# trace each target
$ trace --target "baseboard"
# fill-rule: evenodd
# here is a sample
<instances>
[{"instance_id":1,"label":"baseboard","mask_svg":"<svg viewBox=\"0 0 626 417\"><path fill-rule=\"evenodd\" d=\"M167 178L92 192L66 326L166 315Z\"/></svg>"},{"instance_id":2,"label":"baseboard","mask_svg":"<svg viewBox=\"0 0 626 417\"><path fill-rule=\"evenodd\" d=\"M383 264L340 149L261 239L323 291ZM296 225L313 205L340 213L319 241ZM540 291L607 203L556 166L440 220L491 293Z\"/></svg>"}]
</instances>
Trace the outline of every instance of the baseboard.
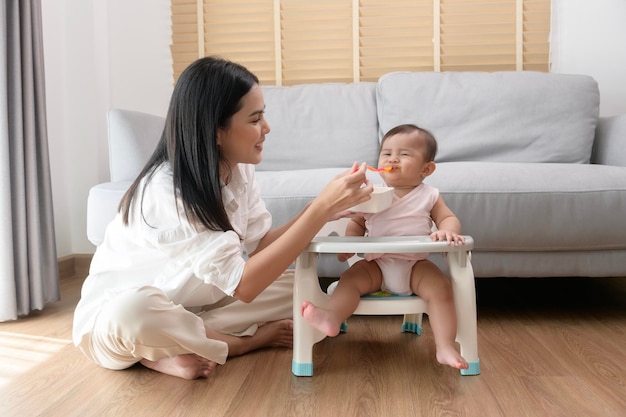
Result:
<instances>
[{"instance_id":1,"label":"baseboard","mask_svg":"<svg viewBox=\"0 0 626 417\"><path fill-rule=\"evenodd\" d=\"M58 258L58 267L60 279L69 278L78 275L86 277L88 273L93 254L73 254Z\"/></svg>"}]
</instances>

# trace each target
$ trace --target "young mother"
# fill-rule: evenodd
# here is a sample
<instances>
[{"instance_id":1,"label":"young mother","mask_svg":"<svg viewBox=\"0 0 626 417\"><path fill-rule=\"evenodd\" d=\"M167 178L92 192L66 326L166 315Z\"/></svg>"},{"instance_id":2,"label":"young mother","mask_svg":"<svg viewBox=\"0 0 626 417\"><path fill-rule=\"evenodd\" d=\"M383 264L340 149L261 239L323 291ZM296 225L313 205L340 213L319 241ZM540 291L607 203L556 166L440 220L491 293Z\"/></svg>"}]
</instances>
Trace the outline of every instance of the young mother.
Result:
<instances>
[{"instance_id":1,"label":"young mother","mask_svg":"<svg viewBox=\"0 0 626 417\"><path fill-rule=\"evenodd\" d=\"M217 363L223 364L227 358L268 346L292 346L292 296L293 272L286 270L324 224L355 204L368 200L373 187L365 178L365 165L355 166L334 178L304 210L287 224L270 231L272 217L261 200L253 166L261 161L264 141L270 128L264 117L264 99L257 77L242 66L219 58L208 57L197 60L182 73L174 89L161 138L153 154L120 203L119 212L107 228L104 241L97 249L74 316L73 333L74 344L91 360L102 367L117 370L128 368L138 362L156 371L188 379L209 376Z\"/></svg>"}]
</instances>

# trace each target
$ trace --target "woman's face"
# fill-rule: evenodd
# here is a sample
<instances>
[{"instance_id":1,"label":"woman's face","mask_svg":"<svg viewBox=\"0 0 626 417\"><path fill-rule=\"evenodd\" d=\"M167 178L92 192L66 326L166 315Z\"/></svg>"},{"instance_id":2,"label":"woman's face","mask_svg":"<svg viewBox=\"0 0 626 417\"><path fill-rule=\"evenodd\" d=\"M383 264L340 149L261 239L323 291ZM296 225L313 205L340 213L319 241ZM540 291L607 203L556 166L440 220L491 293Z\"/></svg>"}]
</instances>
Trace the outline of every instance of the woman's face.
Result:
<instances>
[{"instance_id":1,"label":"woman's face","mask_svg":"<svg viewBox=\"0 0 626 417\"><path fill-rule=\"evenodd\" d=\"M265 106L262 91L258 85L254 85L246 95L242 99L242 108L232 116L229 127L222 129L218 129L218 144L224 157L231 167L239 163L258 164L262 159L263 142L265 141L265 135L270 131L270 127L264 117L264 112Z\"/></svg>"}]
</instances>

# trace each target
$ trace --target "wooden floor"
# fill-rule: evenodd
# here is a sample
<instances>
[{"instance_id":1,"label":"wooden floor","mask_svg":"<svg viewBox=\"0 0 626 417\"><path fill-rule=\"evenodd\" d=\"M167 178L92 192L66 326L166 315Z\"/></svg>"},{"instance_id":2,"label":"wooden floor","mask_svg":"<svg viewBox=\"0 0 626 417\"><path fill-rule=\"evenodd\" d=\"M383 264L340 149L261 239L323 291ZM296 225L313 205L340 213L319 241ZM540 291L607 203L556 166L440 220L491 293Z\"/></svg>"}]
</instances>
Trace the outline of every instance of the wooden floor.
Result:
<instances>
[{"instance_id":1,"label":"wooden floor","mask_svg":"<svg viewBox=\"0 0 626 417\"><path fill-rule=\"evenodd\" d=\"M322 417L413 416L568 416L626 416L626 278L582 279L478 279L477 284L481 376L464 376L435 362L432 336L426 319L423 337L400 333L401 317L352 317L348 333L322 341L314 347L314 377L294 377L291 372L291 351L287 349L264 350L231 360L219 367L209 379L189 381L163 375L139 366L123 371L102 370L84 359L71 343L72 311L79 297L81 276L62 280L62 300L31 316L14 322L0 323L0 416L81 416L247 416L318 416Z\"/></svg>"}]
</instances>

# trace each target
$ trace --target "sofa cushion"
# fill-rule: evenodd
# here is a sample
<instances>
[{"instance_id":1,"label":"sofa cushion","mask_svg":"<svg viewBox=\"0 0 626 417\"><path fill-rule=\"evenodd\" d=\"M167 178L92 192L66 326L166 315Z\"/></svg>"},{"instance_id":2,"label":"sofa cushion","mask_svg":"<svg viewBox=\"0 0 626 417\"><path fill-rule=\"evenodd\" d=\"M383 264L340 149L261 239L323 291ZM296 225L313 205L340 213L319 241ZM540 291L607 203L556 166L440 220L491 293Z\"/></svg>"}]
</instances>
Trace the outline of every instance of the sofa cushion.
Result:
<instances>
[{"instance_id":1,"label":"sofa cushion","mask_svg":"<svg viewBox=\"0 0 626 417\"><path fill-rule=\"evenodd\" d=\"M620 115L600 117L599 120L593 147L591 163L620 166L626 167L626 114L618 114Z\"/></svg>"},{"instance_id":2,"label":"sofa cushion","mask_svg":"<svg viewBox=\"0 0 626 417\"><path fill-rule=\"evenodd\" d=\"M397 72L381 76L377 88L378 115L381 135L396 125L412 122L433 132L439 143L438 162L467 161L532 162L589 163L599 111L599 93L597 83L590 76L554 74L534 72L497 72L493 73L471 72Z\"/></svg>"},{"instance_id":3,"label":"sofa cushion","mask_svg":"<svg viewBox=\"0 0 626 417\"><path fill-rule=\"evenodd\" d=\"M272 216L273 220L272 226L275 227L284 224L301 211L306 204L317 196L327 183L339 173L344 172L348 168L325 168L310 170L268 171L261 171L257 170L255 175L261 191L261 196Z\"/></svg>"},{"instance_id":4,"label":"sofa cushion","mask_svg":"<svg viewBox=\"0 0 626 417\"><path fill-rule=\"evenodd\" d=\"M510 251L533 252L547 251L626 250L626 223L623 218L626 205L626 170L621 167L586 164L468 162L437 163L437 170L425 181L440 189L447 204L460 219L464 234L472 235L475 241L475 251Z\"/></svg>"},{"instance_id":5,"label":"sofa cushion","mask_svg":"<svg viewBox=\"0 0 626 417\"><path fill-rule=\"evenodd\" d=\"M376 84L371 82L349 84L333 83L302 85L288 87L262 86L266 108L265 116L272 130L266 137L262 162L257 166L258 171L294 170L316 168L348 167L355 161L375 162L378 148L378 130L375 95Z\"/></svg>"}]
</instances>

